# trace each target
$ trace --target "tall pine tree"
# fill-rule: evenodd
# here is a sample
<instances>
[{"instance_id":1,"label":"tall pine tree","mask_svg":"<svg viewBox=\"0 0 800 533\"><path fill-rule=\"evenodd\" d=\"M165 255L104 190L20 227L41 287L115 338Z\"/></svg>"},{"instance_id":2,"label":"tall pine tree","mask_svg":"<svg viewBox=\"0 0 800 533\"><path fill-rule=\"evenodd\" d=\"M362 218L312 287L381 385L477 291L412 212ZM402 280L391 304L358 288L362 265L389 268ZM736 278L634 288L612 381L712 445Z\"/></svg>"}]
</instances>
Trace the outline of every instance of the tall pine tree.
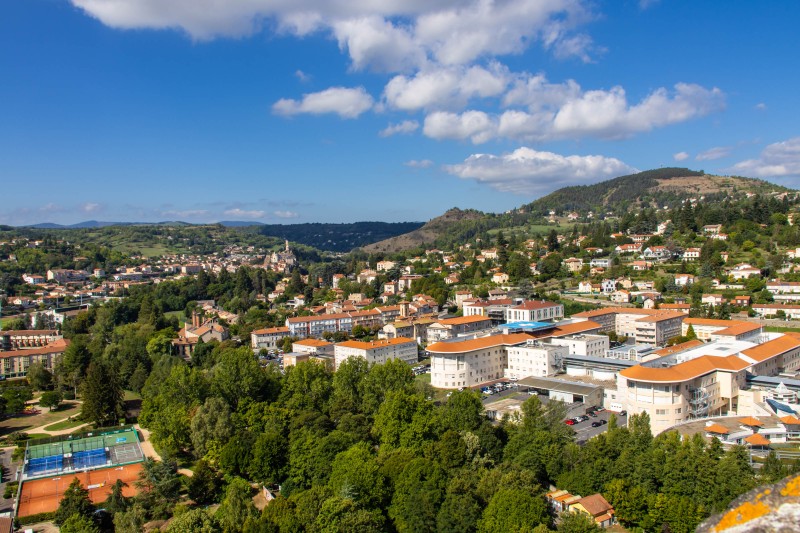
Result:
<instances>
[{"instance_id":1,"label":"tall pine tree","mask_svg":"<svg viewBox=\"0 0 800 533\"><path fill-rule=\"evenodd\" d=\"M102 362L92 362L89 366L86 377L82 385L83 404L82 409L82 418L91 422L97 427L116 425L118 421L124 414L123 390L118 381L116 374Z\"/></svg>"}]
</instances>

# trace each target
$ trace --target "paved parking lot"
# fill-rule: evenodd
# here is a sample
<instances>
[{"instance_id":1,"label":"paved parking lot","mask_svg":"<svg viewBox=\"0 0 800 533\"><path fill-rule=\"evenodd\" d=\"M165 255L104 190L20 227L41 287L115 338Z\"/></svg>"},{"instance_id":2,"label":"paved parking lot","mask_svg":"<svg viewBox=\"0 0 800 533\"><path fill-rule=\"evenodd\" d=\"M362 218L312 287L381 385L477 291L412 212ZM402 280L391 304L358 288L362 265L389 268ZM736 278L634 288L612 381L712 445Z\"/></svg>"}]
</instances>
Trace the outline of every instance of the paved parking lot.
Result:
<instances>
[{"instance_id":1,"label":"paved parking lot","mask_svg":"<svg viewBox=\"0 0 800 533\"><path fill-rule=\"evenodd\" d=\"M610 415L615 414L617 418L617 426L627 426L627 417L608 411L597 412L595 417L589 417L589 420L575 424L571 427L575 430L575 439L578 444L583 444L591 438L606 431L609 425L605 424L598 427L592 427L592 423L597 421L604 420L607 422Z\"/></svg>"},{"instance_id":2,"label":"paved parking lot","mask_svg":"<svg viewBox=\"0 0 800 533\"><path fill-rule=\"evenodd\" d=\"M627 417L608 411L597 412L595 417L589 417L589 420L575 424L571 427L575 430L575 439L577 443L582 444L597 435L606 431L608 427L607 423L597 427L592 427L592 423L603 419L607 422L610 415L615 414L617 418L617 426L627 426ZM523 387L512 387L510 389L489 395L483 395L482 403L486 406L504 399L512 398L521 402L529 398L528 389ZM571 418L586 414L585 413L587 406L581 403L575 403L568 406L567 417ZM539 395L539 399L545 404L549 401L549 397L543 395Z\"/></svg>"}]
</instances>

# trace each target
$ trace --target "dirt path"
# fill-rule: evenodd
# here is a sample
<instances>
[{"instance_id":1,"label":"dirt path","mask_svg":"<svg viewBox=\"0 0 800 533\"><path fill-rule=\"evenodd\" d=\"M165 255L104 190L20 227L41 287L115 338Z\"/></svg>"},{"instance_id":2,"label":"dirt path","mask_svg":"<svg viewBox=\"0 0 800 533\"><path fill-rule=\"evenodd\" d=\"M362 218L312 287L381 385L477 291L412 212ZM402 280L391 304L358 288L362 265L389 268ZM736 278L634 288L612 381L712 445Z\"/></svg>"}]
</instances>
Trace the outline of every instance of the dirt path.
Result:
<instances>
[{"instance_id":1,"label":"dirt path","mask_svg":"<svg viewBox=\"0 0 800 533\"><path fill-rule=\"evenodd\" d=\"M134 427L139 431L143 438L143 439L140 443L143 453L147 457L156 460L162 460L161 456L155 450L150 439L150 431L142 427L135 423ZM179 468L177 472L188 477L192 477L193 473L190 469L184 468Z\"/></svg>"}]
</instances>

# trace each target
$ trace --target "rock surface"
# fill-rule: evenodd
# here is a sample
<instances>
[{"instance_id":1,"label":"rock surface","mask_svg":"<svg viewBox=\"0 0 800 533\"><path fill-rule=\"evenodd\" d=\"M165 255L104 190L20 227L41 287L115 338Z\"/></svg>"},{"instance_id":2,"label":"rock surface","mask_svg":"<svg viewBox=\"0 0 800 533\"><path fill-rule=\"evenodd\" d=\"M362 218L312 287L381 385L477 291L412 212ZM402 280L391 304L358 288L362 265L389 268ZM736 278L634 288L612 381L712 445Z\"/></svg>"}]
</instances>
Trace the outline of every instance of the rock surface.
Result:
<instances>
[{"instance_id":1,"label":"rock surface","mask_svg":"<svg viewBox=\"0 0 800 533\"><path fill-rule=\"evenodd\" d=\"M711 517L698 526L697 532L754 533L792 533L800 531L800 475L793 475L775 484L755 489L734 500L728 510L718 515Z\"/></svg>"}]
</instances>

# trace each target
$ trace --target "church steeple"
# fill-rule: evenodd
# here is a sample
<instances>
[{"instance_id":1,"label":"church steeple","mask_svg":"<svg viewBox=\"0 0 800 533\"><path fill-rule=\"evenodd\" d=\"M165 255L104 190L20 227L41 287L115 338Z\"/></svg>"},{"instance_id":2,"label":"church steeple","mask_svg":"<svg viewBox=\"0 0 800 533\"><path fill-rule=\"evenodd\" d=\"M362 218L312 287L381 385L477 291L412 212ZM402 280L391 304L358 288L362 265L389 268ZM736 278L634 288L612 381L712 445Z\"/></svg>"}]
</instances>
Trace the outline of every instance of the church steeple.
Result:
<instances>
[{"instance_id":1,"label":"church steeple","mask_svg":"<svg viewBox=\"0 0 800 533\"><path fill-rule=\"evenodd\" d=\"M288 252L289 252L289 242L287 238L285 241L285 251Z\"/></svg>"}]
</instances>

